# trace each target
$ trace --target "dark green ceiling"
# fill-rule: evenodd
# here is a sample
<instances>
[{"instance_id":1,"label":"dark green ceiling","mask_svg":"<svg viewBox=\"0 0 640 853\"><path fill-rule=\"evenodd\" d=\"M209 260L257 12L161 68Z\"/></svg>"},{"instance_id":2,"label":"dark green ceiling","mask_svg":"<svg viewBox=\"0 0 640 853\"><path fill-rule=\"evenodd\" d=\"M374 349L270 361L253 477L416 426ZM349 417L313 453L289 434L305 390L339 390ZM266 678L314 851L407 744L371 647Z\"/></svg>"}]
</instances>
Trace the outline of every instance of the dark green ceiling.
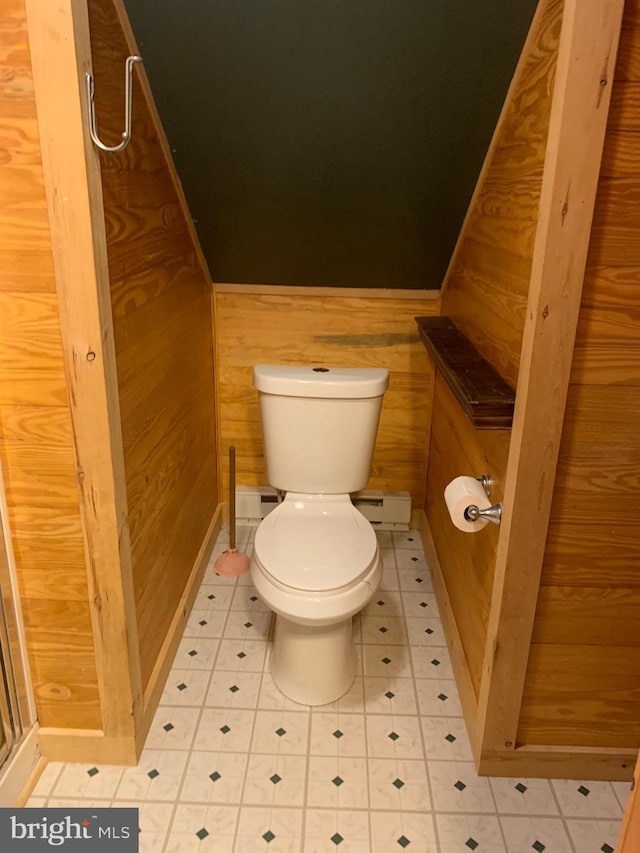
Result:
<instances>
[{"instance_id":1,"label":"dark green ceiling","mask_svg":"<svg viewBox=\"0 0 640 853\"><path fill-rule=\"evenodd\" d=\"M212 276L218 282L376 287L438 288L444 275L536 4L534 0L239 0L126 0L126 5Z\"/></svg>"}]
</instances>

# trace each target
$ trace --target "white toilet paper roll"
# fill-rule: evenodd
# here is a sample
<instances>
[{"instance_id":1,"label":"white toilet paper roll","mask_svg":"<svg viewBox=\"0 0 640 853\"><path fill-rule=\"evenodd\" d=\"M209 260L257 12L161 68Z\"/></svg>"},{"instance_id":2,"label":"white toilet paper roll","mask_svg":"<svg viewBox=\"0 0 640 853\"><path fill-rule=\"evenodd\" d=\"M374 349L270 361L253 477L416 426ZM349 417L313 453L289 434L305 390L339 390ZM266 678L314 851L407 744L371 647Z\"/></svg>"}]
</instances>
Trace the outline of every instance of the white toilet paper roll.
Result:
<instances>
[{"instance_id":1,"label":"white toilet paper roll","mask_svg":"<svg viewBox=\"0 0 640 853\"><path fill-rule=\"evenodd\" d=\"M444 497L453 524L459 529L465 532L475 532L482 529L489 522L485 519L479 519L475 521L468 521L465 517L465 511L468 506L475 505L480 509L487 509L491 504L482 485L477 479L469 476L460 476L449 482L444 491Z\"/></svg>"}]
</instances>

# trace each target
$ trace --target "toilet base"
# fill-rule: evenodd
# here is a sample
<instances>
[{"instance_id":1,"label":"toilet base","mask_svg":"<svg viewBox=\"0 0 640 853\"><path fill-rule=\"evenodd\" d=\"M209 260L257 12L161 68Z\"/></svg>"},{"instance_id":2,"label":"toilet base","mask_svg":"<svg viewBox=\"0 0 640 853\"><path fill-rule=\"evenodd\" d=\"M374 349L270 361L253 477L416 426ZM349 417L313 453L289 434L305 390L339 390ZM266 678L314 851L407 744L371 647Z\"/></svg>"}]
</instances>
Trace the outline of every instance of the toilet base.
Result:
<instances>
[{"instance_id":1,"label":"toilet base","mask_svg":"<svg viewBox=\"0 0 640 853\"><path fill-rule=\"evenodd\" d=\"M309 626L296 623L278 614L276 620L271 660L271 670L274 683L285 696L298 703L309 706L325 705L337 700L349 690L355 678L355 652L352 639L352 617L341 622L324 626Z\"/></svg>"}]
</instances>

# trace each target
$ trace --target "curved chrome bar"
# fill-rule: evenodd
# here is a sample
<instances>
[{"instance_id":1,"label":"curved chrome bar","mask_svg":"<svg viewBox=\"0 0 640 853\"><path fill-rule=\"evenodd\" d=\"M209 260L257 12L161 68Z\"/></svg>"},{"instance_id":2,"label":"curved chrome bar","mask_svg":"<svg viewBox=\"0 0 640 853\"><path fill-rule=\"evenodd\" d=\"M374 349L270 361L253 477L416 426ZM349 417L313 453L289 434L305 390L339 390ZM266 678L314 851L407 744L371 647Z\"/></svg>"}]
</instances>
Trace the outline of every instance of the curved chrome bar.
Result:
<instances>
[{"instance_id":1,"label":"curved chrome bar","mask_svg":"<svg viewBox=\"0 0 640 853\"><path fill-rule=\"evenodd\" d=\"M89 129L92 141L101 150L108 153L116 153L125 149L131 138L132 112L132 79L133 65L142 61L142 57L136 55L128 56L125 62L125 128L122 134L122 140L117 146L106 146L99 138L97 134L94 97L95 93L94 79L92 74L87 73L85 76L87 88L89 111Z\"/></svg>"}]
</instances>

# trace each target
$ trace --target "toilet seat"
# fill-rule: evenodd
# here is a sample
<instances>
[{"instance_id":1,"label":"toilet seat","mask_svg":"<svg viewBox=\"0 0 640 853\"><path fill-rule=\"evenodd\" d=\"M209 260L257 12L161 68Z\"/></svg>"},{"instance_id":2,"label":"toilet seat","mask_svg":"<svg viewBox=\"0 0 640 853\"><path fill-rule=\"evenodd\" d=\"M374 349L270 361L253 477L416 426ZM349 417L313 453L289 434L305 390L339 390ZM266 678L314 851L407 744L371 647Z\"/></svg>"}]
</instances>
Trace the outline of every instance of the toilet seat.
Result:
<instances>
[{"instance_id":1,"label":"toilet seat","mask_svg":"<svg viewBox=\"0 0 640 853\"><path fill-rule=\"evenodd\" d=\"M308 495L288 492L284 501L263 520L257 530L255 540L255 555L263 572L279 587L311 594L329 593L334 590L345 591L357 585L370 571L378 556L377 540L371 524L353 505L348 495Z\"/></svg>"}]
</instances>

